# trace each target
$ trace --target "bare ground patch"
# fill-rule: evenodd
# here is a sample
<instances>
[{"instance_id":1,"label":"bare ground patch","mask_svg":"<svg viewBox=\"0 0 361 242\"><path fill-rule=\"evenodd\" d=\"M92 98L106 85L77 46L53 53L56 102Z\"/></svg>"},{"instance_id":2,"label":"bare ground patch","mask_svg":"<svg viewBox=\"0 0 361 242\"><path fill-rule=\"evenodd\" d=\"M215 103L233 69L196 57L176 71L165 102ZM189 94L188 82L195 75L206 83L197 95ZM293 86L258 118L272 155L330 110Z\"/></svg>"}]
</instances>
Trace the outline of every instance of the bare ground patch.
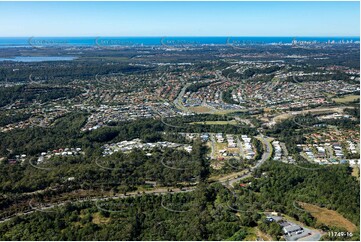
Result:
<instances>
[{"instance_id":1,"label":"bare ground patch","mask_svg":"<svg viewBox=\"0 0 361 242\"><path fill-rule=\"evenodd\" d=\"M328 226L334 226L346 229L347 231L352 232L356 231L357 227L351 222L342 216L342 215L335 211L324 208L314 205L308 203L298 202L299 205L304 209L308 211L312 214L312 216L316 218L317 222L318 223L322 223Z\"/></svg>"}]
</instances>

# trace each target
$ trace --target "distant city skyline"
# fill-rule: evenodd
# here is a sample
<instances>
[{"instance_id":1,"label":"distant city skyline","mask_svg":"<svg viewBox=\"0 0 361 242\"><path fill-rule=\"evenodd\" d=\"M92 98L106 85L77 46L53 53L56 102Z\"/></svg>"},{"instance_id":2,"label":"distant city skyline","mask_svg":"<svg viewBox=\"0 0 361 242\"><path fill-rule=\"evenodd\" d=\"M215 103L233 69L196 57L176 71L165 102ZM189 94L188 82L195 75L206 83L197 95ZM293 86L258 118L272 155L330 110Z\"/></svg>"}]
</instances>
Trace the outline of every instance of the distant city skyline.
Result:
<instances>
[{"instance_id":1,"label":"distant city skyline","mask_svg":"<svg viewBox=\"0 0 361 242\"><path fill-rule=\"evenodd\" d=\"M360 2L353 2L0 2L0 37L16 37L37 36L60 37L65 36L69 37L76 36L132 36L136 37L183 36L273 36L314 37L318 36L331 37L354 37L360 35Z\"/></svg>"}]
</instances>

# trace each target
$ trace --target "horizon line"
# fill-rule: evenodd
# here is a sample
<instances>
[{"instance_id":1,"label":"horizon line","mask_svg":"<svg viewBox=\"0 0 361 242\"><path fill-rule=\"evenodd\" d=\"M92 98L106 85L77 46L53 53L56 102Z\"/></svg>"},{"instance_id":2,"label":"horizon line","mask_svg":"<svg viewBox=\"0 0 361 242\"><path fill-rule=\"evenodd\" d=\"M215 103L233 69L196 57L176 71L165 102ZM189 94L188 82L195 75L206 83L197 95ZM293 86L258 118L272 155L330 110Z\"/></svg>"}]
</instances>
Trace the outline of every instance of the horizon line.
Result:
<instances>
[{"instance_id":1,"label":"horizon line","mask_svg":"<svg viewBox=\"0 0 361 242\"><path fill-rule=\"evenodd\" d=\"M104 36L98 35L91 35L93 36L87 35L83 36L0 36L0 38L105 38L109 37L128 38L135 38L139 37L146 38L159 38L180 37L193 37L204 38L208 38L212 37L215 38L219 37L220 38L241 37L260 37L267 38L286 37L299 38L312 37L323 38L332 37L336 37L340 38L341 37L360 38L360 35L356 36L352 35L324 35L320 36L316 35L303 35L305 36L290 35L276 36L278 35L272 36L250 35L236 36L238 35L230 36L225 35L220 36L202 35L203 36L191 35L180 35L158 36L127 36L105 35Z\"/></svg>"}]
</instances>

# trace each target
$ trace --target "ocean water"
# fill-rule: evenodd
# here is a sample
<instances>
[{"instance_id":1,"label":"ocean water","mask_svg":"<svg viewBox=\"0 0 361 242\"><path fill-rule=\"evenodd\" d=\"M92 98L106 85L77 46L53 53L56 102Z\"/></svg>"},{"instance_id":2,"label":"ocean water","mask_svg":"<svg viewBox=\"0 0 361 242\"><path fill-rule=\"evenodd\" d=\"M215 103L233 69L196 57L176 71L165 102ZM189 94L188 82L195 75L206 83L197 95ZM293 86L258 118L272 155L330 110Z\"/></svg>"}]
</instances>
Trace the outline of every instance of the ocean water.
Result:
<instances>
[{"instance_id":1,"label":"ocean water","mask_svg":"<svg viewBox=\"0 0 361 242\"><path fill-rule=\"evenodd\" d=\"M76 57L62 56L43 56L39 57L25 56L17 56L13 58L0 58L0 62L6 61L21 62L35 62L52 61L70 61L76 59Z\"/></svg>"},{"instance_id":2,"label":"ocean water","mask_svg":"<svg viewBox=\"0 0 361 242\"><path fill-rule=\"evenodd\" d=\"M0 37L0 48L23 47L35 48L52 47L70 47L74 46L95 47L130 46L158 46L163 45L167 46L186 45L221 45L232 44L236 45L251 44L291 44L293 40L300 41L311 41L321 43L325 43L333 41L337 43L342 42L360 42L360 37L16 37Z\"/></svg>"}]
</instances>

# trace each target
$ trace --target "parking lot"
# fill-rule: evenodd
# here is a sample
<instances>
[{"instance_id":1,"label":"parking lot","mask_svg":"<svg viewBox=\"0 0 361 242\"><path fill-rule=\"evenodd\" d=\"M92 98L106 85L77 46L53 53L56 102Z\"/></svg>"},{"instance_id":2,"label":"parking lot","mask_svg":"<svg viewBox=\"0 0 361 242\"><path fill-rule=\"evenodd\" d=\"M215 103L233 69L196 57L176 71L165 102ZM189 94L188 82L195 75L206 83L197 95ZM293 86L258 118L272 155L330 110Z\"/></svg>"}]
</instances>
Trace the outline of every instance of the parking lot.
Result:
<instances>
[{"instance_id":1,"label":"parking lot","mask_svg":"<svg viewBox=\"0 0 361 242\"><path fill-rule=\"evenodd\" d=\"M322 235L319 231L306 228L302 226L299 226L303 229L302 230L291 232L290 235L284 235L284 238L288 241L296 241L300 240L305 241L316 241L320 239ZM283 228L294 225L299 225L294 223L287 220L283 217L281 216L277 216L269 214L267 216L271 218L276 222L280 224L282 228Z\"/></svg>"},{"instance_id":2,"label":"parking lot","mask_svg":"<svg viewBox=\"0 0 361 242\"><path fill-rule=\"evenodd\" d=\"M287 241L292 241L301 240L299 239L305 238L306 240L306 236L307 237L315 234L314 231L311 230L303 227L303 231L302 233L298 233L298 235L295 231L293 234L292 232L290 236L286 235L284 236Z\"/></svg>"}]
</instances>

